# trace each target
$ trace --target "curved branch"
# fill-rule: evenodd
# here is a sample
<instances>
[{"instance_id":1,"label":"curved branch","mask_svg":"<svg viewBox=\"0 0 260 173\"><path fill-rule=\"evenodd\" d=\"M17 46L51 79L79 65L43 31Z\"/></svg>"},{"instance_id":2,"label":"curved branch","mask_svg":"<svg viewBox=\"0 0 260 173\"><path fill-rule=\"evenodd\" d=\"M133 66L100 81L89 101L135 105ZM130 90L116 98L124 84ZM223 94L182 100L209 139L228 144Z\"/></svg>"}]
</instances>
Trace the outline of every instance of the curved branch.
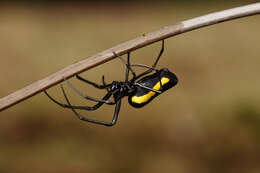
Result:
<instances>
[{"instance_id":1,"label":"curved branch","mask_svg":"<svg viewBox=\"0 0 260 173\"><path fill-rule=\"evenodd\" d=\"M35 82L0 99L0 111L1 111L26 99L42 91L63 81L64 78L68 78L97 66L115 58L114 52L119 55L123 55L130 51L138 49L153 43L170 37L196 29L207 26L234 19L253 15L260 14L260 3L253 4L226 10L213 13L195 18L189 20L183 21L173 25L167 26L155 31L147 33L128 41L122 43L80 61L70 65L59 71L50 75L45 78Z\"/></svg>"}]
</instances>

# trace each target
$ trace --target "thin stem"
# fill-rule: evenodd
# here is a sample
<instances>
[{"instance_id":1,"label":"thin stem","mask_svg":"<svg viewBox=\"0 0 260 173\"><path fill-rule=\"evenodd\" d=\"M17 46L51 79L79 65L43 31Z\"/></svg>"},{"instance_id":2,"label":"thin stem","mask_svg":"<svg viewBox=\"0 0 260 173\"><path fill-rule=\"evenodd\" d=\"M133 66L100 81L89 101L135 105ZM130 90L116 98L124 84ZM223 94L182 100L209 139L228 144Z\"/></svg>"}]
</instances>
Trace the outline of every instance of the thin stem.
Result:
<instances>
[{"instance_id":1,"label":"thin stem","mask_svg":"<svg viewBox=\"0 0 260 173\"><path fill-rule=\"evenodd\" d=\"M193 30L226 21L229 21L238 18L259 14L260 12L260 3L256 3L248 5L217 12L194 18L189 20L183 21L173 25L167 26L155 31L147 33L133 39L117 45L111 48L91 56L76 63L72 64L57 72L48 76L45 78L35 82L0 99L0 111L1 111L24 100L29 98L34 95L43 91L63 81L63 76L67 79L75 75L88 70L102 64L115 58L116 56L112 53L116 51L118 55L123 55L129 52L146 46L158 41L180 34Z\"/></svg>"}]
</instances>

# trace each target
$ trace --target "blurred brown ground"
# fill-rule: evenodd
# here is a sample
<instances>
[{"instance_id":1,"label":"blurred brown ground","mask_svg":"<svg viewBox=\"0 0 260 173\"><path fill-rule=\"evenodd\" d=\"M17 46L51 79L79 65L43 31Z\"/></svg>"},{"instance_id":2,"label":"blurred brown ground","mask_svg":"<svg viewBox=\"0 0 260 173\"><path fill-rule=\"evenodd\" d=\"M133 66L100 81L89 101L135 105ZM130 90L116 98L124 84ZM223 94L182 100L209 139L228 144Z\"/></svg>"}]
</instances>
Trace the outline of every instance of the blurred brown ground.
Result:
<instances>
[{"instance_id":1,"label":"blurred brown ground","mask_svg":"<svg viewBox=\"0 0 260 173\"><path fill-rule=\"evenodd\" d=\"M166 50L157 67L167 67L179 76L179 85L159 97L142 109L133 109L124 98L117 126L110 128L85 123L78 120L71 111L60 108L42 94L36 96L0 113L0 173L33 172L136 172L155 172L198 173L219 172L256 173L260 172L259 156L260 152L260 88L259 69L260 16L254 16L216 25L180 35L166 40ZM1 86L0 98L83 58L144 33L184 20L212 12L246 4L249 2L225 3L207 3L199 4L194 3L184 4L165 3L159 4L139 3L119 5L68 5L45 6L9 5L0 7L0 82ZM82 74L86 78L99 83L104 73L107 81L124 79L124 67L119 60L114 60ZM131 53L134 63L152 64L160 48L160 42ZM111 120L114 107L105 106L97 111L80 113L93 118ZM89 95L101 97L105 93L71 79L76 86ZM92 103L81 99L66 87L74 104L89 105ZM58 86L49 90L52 95L61 100L63 99Z\"/></svg>"}]
</instances>

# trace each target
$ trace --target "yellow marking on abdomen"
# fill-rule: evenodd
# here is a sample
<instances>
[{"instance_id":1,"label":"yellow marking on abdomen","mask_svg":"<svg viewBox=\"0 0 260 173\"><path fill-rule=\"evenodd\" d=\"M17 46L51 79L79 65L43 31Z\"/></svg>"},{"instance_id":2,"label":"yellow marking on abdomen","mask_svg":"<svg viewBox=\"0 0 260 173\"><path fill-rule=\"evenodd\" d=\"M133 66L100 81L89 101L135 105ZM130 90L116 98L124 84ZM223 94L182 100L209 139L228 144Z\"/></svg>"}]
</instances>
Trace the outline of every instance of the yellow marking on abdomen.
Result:
<instances>
[{"instance_id":1,"label":"yellow marking on abdomen","mask_svg":"<svg viewBox=\"0 0 260 173\"><path fill-rule=\"evenodd\" d=\"M148 101L151 97L155 95L155 92L151 91L148 92L148 93L142 96L134 96L131 98L132 102L140 104ZM161 84L163 85L169 82L169 78L164 77L162 78L161 79ZM157 82L155 86L152 88L155 90L160 90L160 82Z\"/></svg>"}]
</instances>

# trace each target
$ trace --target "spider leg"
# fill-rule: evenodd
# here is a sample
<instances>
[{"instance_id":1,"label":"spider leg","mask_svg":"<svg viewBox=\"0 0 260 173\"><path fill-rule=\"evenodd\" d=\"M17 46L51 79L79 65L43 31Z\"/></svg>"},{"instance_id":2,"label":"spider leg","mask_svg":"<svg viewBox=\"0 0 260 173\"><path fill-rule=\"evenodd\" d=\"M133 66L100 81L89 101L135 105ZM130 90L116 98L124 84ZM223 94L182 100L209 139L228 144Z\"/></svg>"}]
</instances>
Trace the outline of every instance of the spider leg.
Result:
<instances>
[{"instance_id":1,"label":"spider leg","mask_svg":"<svg viewBox=\"0 0 260 173\"><path fill-rule=\"evenodd\" d=\"M156 67L157 64L160 58L164 51L164 40L162 40L162 46L158 56L156 59L156 60L153 65L152 67Z\"/></svg>"},{"instance_id":2,"label":"spider leg","mask_svg":"<svg viewBox=\"0 0 260 173\"><path fill-rule=\"evenodd\" d=\"M130 66L142 67L154 70L155 71L160 71L156 68L148 65L142 64L133 64Z\"/></svg>"},{"instance_id":3,"label":"spider leg","mask_svg":"<svg viewBox=\"0 0 260 173\"><path fill-rule=\"evenodd\" d=\"M50 99L55 103L64 108L71 108L73 107L75 109L85 110L92 111L97 109L105 103L103 102L99 102L93 106L89 107L91 106L73 106L66 104L61 103L59 102L47 93L47 91L44 91L44 92L48 97ZM103 98L103 100L107 100L111 97L112 93L107 93ZM62 85L61 84L61 88L63 92L63 94L67 96Z\"/></svg>"},{"instance_id":4,"label":"spider leg","mask_svg":"<svg viewBox=\"0 0 260 173\"><path fill-rule=\"evenodd\" d=\"M126 66L125 81L128 81L129 76L129 72L130 70L134 78L136 75L136 74L132 68L131 69L130 60L130 52L128 52L127 61L127 62L120 56L114 52L112 53L121 60Z\"/></svg>"},{"instance_id":5,"label":"spider leg","mask_svg":"<svg viewBox=\"0 0 260 173\"><path fill-rule=\"evenodd\" d=\"M72 85L69 81L64 78L64 80L72 90L73 90L79 95L86 99L87 99L98 102L102 102L108 104L114 104L116 103L111 101L100 99L99 99L85 95L82 93Z\"/></svg>"},{"instance_id":6,"label":"spider leg","mask_svg":"<svg viewBox=\"0 0 260 173\"><path fill-rule=\"evenodd\" d=\"M134 65L130 65L133 66L142 67L150 69L157 71L160 71L154 67L148 65L142 64L132 64ZM161 78L162 80L161 75L161 73L159 77L160 86L160 90L162 89L162 85ZM141 84L137 85L140 86L140 85ZM146 88L147 90L147 87Z\"/></svg>"},{"instance_id":7,"label":"spider leg","mask_svg":"<svg viewBox=\"0 0 260 173\"><path fill-rule=\"evenodd\" d=\"M76 75L76 78L93 86L99 89L105 89L111 86L111 84L108 84L108 85L104 83L104 76L102 77L103 81L103 85L100 85L90 81L81 77L82 76Z\"/></svg>"},{"instance_id":8,"label":"spider leg","mask_svg":"<svg viewBox=\"0 0 260 173\"><path fill-rule=\"evenodd\" d=\"M151 68L144 72L138 75L134 78L132 79L133 81L147 74L151 73L156 66L160 58L164 51L164 40L162 40L162 46L158 56L157 57L154 63Z\"/></svg>"},{"instance_id":9,"label":"spider leg","mask_svg":"<svg viewBox=\"0 0 260 173\"><path fill-rule=\"evenodd\" d=\"M160 73L160 76L158 78L160 85L160 89L158 90L162 91L162 85L163 87L162 82L162 80L161 82L162 77Z\"/></svg>"},{"instance_id":10,"label":"spider leg","mask_svg":"<svg viewBox=\"0 0 260 173\"><path fill-rule=\"evenodd\" d=\"M102 81L103 85L107 85L105 81L104 75L102 75Z\"/></svg>"},{"instance_id":11,"label":"spider leg","mask_svg":"<svg viewBox=\"0 0 260 173\"><path fill-rule=\"evenodd\" d=\"M130 60L130 52L128 52L127 60L127 64L130 71L131 71L134 78L136 77L136 73L134 71L131 67ZM128 74L128 76L129 76L129 75ZM128 82L128 79L127 80Z\"/></svg>"},{"instance_id":12,"label":"spider leg","mask_svg":"<svg viewBox=\"0 0 260 173\"><path fill-rule=\"evenodd\" d=\"M116 103L116 105L114 115L112 121L113 122L108 123L110 122L106 122L95 120L89 119L82 116L74 109L66 95L63 88L62 89L63 93L68 105L69 105L74 114L81 120L84 121L97 124L102 125L108 126L112 126L116 124L118 118L118 114L120 109L121 103L121 99L119 99Z\"/></svg>"},{"instance_id":13,"label":"spider leg","mask_svg":"<svg viewBox=\"0 0 260 173\"><path fill-rule=\"evenodd\" d=\"M130 69L128 64L126 64L126 68L125 77L125 82L127 82L129 77L129 69ZM135 73L131 73L134 74L135 76ZM123 60L123 59L122 58L122 60Z\"/></svg>"},{"instance_id":14,"label":"spider leg","mask_svg":"<svg viewBox=\"0 0 260 173\"><path fill-rule=\"evenodd\" d=\"M133 83L133 85L138 86L145 89L155 92L159 94L163 93L162 92L157 90L155 90L151 88L145 86L139 83Z\"/></svg>"},{"instance_id":15,"label":"spider leg","mask_svg":"<svg viewBox=\"0 0 260 173\"><path fill-rule=\"evenodd\" d=\"M125 78L125 82L128 82L129 74L129 70L133 68L130 67L128 61L129 63L129 59L130 53L128 52L127 60L126 67ZM133 72L133 71L132 69L132 74L135 76L137 75ZM120 58L123 62L124 62L122 58Z\"/></svg>"},{"instance_id":16,"label":"spider leg","mask_svg":"<svg viewBox=\"0 0 260 173\"><path fill-rule=\"evenodd\" d=\"M107 85L104 78L104 74L102 77L102 81L103 85ZM109 93L109 89L107 88L106 89Z\"/></svg>"}]
</instances>

